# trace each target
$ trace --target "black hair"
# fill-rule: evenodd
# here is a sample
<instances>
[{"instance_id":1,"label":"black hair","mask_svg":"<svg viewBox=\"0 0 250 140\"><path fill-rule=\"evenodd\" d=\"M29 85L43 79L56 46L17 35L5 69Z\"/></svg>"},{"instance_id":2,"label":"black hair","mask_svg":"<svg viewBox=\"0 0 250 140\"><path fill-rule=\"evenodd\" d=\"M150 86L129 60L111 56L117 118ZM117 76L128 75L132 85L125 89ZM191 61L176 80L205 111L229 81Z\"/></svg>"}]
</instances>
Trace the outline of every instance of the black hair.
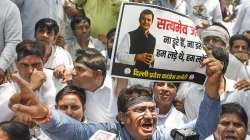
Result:
<instances>
[{"instance_id":1,"label":"black hair","mask_svg":"<svg viewBox=\"0 0 250 140\"><path fill-rule=\"evenodd\" d=\"M82 105L83 106L85 105L86 101L86 99L85 90L72 85L68 85L66 86L58 92L55 99L56 103L57 104L58 104L60 100L61 100L64 95L75 95L79 98Z\"/></svg>"},{"instance_id":2,"label":"black hair","mask_svg":"<svg viewBox=\"0 0 250 140\"><path fill-rule=\"evenodd\" d=\"M9 139L10 140L30 140L31 138L29 130L29 127L26 125L18 122L10 121L4 121L6 122L1 122L0 125L0 130L1 130L7 134Z\"/></svg>"},{"instance_id":3,"label":"black hair","mask_svg":"<svg viewBox=\"0 0 250 140\"><path fill-rule=\"evenodd\" d=\"M42 18L44 19L40 19L35 25L35 33L37 32L39 28L44 29L42 28L47 28L48 30L48 31L52 32L50 31L54 31L55 35L57 35L59 31L59 27L56 21L50 18Z\"/></svg>"},{"instance_id":4,"label":"black hair","mask_svg":"<svg viewBox=\"0 0 250 140\"><path fill-rule=\"evenodd\" d=\"M27 40L23 40L22 42L18 43L16 47L17 59L18 60L24 57L31 55L35 55L40 57L43 58L45 54L45 44L41 42L37 41Z\"/></svg>"},{"instance_id":5,"label":"black hair","mask_svg":"<svg viewBox=\"0 0 250 140\"><path fill-rule=\"evenodd\" d=\"M79 24L81 21L88 21L86 22L90 25L88 26L91 26L91 20L86 16L76 16L72 18L70 25L72 30L75 30L75 25Z\"/></svg>"},{"instance_id":6,"label":"black hair","mask_svg":"<svg viewBox=\"0 0 250 140\"><path fill-rule=\"evenodd\" d=\"M100 70L101 70L104 77L106 76L106 72L107 68L106 63L106 58L97 50L93 48L81 48L83 49L78 49L76 52L76 57L75 62L78 63L85 65L91 69L95 71Z\"/></svg>"},{"instance_id":7,"label":"black hair","mask_svg":"<svg viewBox=\"0 0 250 140\"><path fill-rule=\"evenodd\" d=\"M247 50L249 51L250 50L249 46L249 42L248 38L241 34L236 34L232 36L229 41L230 49L231 50L234 43L234 41L238 40L242 40L246 42L247 44L247 48L248 46Z\"/></svg>"},{"instance_id":8,"label":"black hair","mask_svg":"<svg viewBox=\"0 0 250 140\"><path fill-rule=\"evenodd\" d=\"M225 49L227 48L218 47L211 45L207 45L206 47L210 50L212 50L212 53L215 58L220 61L224 63L223 69L222 71L224 75L226 71L228 66L229 60L229 52Z\"/></svg>"},{"instance_id":9,"label":"black hair","mask_svg":"<svg viewBox=\"0 0 250 140\"><path fill-rule=\"evenodd\" d=\"M113 36L115 35L116 29L117 28L113 28L111 29L110 29L106 35L107 40L108 40Z\"/></svg>"},{"instance_id":10,"label":"black hair","mask_svg":"<svg viewBox=\"0 0 250 140\"><path fill-rule=\"evenodd\" d=\"M129 88L125 89L122 90L118 97L117 105L118 107L118 111L121 112L126 112L127 110L126 106L129 101L134 99L135 98L143 96L147 97L151 97L152 99L153 94L152 89L147 87L145 87L141 85L134 85Z\"/></svg>"},{"instance_id":11,"label":"black hair","mask_svg":"<svg viewBox=\"0 0 250 140\"><path fill-rule=\"evenodd\" d=\"M222 104L222 108L220 116L224 115L225 114L235 114L239 116L240 118L244 123L247 128L248 126L248 117L243 107L237 103L225 103L227 104Z\"/></svg>"},{"instance_id":12,"label":"black hair","mask_svg":"<svg viewBox=\"0 0 250 140\"><path fill-rule=\"evenodd\" d=\"M154 15L152 11L148 9L144 9L146 10L143 10L140 14L139 20L141 20L142 16L145 15L150 15L148 14L152 15L152 22L154 18Z\"/></svg>"}]
</instances>

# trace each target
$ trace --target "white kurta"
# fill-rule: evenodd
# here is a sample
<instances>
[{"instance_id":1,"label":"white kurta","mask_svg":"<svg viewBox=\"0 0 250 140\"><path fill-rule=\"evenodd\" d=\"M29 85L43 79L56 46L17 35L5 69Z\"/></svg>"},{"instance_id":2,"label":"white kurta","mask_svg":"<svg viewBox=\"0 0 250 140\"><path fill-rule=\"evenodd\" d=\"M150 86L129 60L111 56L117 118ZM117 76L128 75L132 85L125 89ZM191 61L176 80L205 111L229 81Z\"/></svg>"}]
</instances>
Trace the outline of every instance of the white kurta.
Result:
<instances>
[{"instance_id":1,"label":"white kurta","mask_svg":"<svg viewBox=\"0 0 250 140\"><path fill-rule=\"evenodd\" d=\"M22 24L19 10L16 5L8 0L0 0L0 68L5 71L14 61L16 56L16 47L17 43L21 42L22 38Z\"/></svg>"},{"instance_id":2,"label":"white kurta","mask_svg":"<svg viewBox=\"0 0 250 140\"><path fill-rule=\"evenodd\" d=\"M105 122L114 121L116 120L117 110L117 97L115 93L114 82L111 77L111 76L107 74L105 80L103 84L100 88L93 92L91 92L86 90L86 110L85 115L88 122Z\"/></svg>"},{"instance_id":3,"label":"white kurta","mask_svg":"<svg viewBox=\"0 0 250 140\"><path fill-rule=\"evenodd\" d=\"M20 10L21 14L23 34L23 39L34 39L35 25L40 19L45 18L51 18L55 20L59 26L63 20L63 6L64 0L10 0L12 1L15 3L16 3Z\"/></svg>"},{"instance_id":4,"label":"white kurta","mask_svg":"<svg viewBox=\"0 0 250 140\"><path fill-rule=\"evenodd\" d=\"M46 80L40 88L39 91L36 91L35 94L39 100L42 104L45 104L51 107L55 105L55 97L57 93L60 89L57 89L57 87L62 87L57 84L61 84L53 77L53 71L46 69L44 69L44 72L46 76ZM17 84L13 82L8 82L10 83L7 83L0 85L0 100L1 98L0 105L0 112L5 112L0 115L0 122L9 120L14 116L14 112L9 109L8 106L9 100L11 97L13 95L19 91L19 88Z\"/></svg>"},{"instance_id":5,"label":"white kurta","mask_svg":"<svg viewBox=\"0 0 250 140\"><path fill-rule=\"evenodd\" d=\"M186 114L187 120L188 121L194 120L197 116L199 111L199 107L202 100L204 96L205 90L203 85L196 84L196 83L187 82L185 83L184 83L179 87L176 98L184 101L184 106ZM233 92L238 91L233 87L236 82L232 80L226 78L226 84L225 91L220 97L221 103L223 103L227 102L228 98Z\"/></svg>"}]
</instances>

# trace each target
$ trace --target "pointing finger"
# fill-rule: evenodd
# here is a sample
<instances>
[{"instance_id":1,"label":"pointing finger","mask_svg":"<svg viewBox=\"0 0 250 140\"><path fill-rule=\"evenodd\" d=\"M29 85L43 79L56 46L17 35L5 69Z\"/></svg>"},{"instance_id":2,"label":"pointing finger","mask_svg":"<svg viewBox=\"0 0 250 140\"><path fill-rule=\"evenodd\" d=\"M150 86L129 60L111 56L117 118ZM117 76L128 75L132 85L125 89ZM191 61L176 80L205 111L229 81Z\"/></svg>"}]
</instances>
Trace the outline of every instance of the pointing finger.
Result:
<instances>
[{"instance_id":1,"label":"pointing finger","mask_svg":"<svg viewBox=\"0 0 250 140\"><path fill-rule=\"evenodd\" d=\"M12 74L11 76L12 80L14 80L18 85L20 89L20 93L19 91L20 97L20 103L23 104L27 104L27 102L32 95L33 97L33 92L28 82L27 82L16 74Z\"/></svg>"}]
</instances>

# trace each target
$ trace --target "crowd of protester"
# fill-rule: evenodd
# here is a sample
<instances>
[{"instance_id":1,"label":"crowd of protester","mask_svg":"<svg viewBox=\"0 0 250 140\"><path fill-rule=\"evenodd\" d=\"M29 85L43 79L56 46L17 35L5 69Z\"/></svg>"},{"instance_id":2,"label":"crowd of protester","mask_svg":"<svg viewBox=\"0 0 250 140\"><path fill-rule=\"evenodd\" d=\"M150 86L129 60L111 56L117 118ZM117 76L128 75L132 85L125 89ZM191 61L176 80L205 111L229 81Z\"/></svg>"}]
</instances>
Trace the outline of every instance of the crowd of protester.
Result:
<instances>
[{"instance_id":1,"label":"crowd of protester","mask_svg":"<svg viewBox=\"0 0 250 140\"><path fill-rule=\"evenodd\" d=\"M248 17L250 17L250 0L233 1L231 12L228 1L219 0L80 0L0 0L0 109L0 139L7 140L87 140L99 129L115 133L117 139L128 140L172 140L171 133L173 129L190 128L199 135L199 140L225 140L230 139L245 140L250 139L250 109L248 101L250 100L250 29ZM177 83L173 82L157 82L135 79L126 79L111 77L110 70L112 51L120 7L123 2L133 2L157 5L188 16L193 21L206 50L208 57L204 59L201 65L206 68L207 78L204 85L188 82Z\"/></svg>"}]
</instances>

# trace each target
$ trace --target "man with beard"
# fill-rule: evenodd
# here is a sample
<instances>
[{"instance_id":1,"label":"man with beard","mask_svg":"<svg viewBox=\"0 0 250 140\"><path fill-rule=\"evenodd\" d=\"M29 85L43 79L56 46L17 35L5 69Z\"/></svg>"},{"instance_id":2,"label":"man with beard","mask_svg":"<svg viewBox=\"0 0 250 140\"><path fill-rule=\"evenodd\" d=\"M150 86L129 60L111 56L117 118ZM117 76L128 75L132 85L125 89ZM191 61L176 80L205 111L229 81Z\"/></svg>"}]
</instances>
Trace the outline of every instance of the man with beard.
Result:
<instances>
[{"instance_id":1,"label":"man with beard","mask_svg":"<svg viewBox=\"0 0 250 140\"><path fill-rule=\"evenodd\" d=\"M152 91L146 88L139 86L134 86L122 91L118 98L118 122L114 122L83 124L68 117L57 111L39 103L33 95L33 91L29 88L29 84L14 75L13 74L13 79L22 87L18 97L13 97L10 104L10 108L16 112L21 112L27 115L37 122L46 133L53 139L67 140L70 139L78 140L87 139L91 136L99 129L109 131L115 130L118 134L118 139L128 140L132 139L137 140L145 140L150 139L154 140L165 139L163 140L171 139L169 134L163 126L156 129L157 116L156 113L156 106L152 97ZM200 107L200 113L194 130L200 135L200 139L203 139L213 132L219 119L220 103L218 92L218 85L222 70L223 67L220 62L213 57L211 52L208 52L208 57L201 63L206 66L207 79L205 84L206 88L206 95ZM74 68L79 70L79 72L84 70L79 66ZM25 96L26 102L21 103L19 99L23 99ZM96 71L98 74L98 69Z\"/></svg>"}]
</instances>

